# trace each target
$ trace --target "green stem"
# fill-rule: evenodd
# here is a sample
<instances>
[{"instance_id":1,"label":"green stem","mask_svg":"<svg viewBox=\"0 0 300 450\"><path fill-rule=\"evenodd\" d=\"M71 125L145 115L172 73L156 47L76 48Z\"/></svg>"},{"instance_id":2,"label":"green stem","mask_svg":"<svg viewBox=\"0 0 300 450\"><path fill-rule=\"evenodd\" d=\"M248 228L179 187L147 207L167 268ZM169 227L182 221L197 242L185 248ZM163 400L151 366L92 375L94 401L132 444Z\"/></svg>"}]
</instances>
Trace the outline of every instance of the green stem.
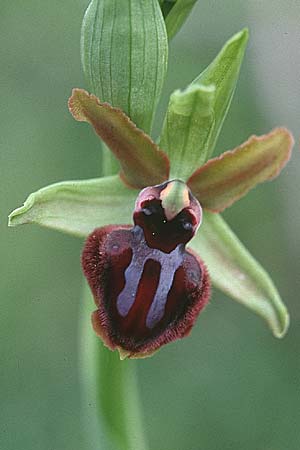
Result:
<instances>
[{"instance_id":1,"label":"green stem","mask_svg":"<svg viewBox=\"0 0 300 450\"><path fill-rule=\"evenodd\" d=\"M85 449L101 450L103 449L112 450L112 446L109 443L107 434L99 413L99 387L97 381L97 376L99 356L101 353L101 344L99 340L93 332L91 325L90 314L92 310L92 300L91 295L85 283L82 298L80 305L79 354L79 373L81 389L82 418L83 434L85 438Z\"/></svg>"}]
</instances>

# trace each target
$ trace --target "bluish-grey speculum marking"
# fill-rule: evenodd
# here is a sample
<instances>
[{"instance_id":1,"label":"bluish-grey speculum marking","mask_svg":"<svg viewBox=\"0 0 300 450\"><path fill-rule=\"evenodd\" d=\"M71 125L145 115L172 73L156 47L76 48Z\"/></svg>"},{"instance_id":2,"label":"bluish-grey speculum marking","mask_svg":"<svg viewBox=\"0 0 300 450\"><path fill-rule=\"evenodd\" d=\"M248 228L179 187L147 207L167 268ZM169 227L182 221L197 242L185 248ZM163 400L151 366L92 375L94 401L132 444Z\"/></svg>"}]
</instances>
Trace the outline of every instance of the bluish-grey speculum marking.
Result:
<instances>
[{"instance_id":1,"label":"bluish-grey speculum marking","mask_svg":"<svg viewBox=\"0 0 300 450\"><path fill-rule=\"evenodd\" d=\"M133 253L131 262L125 272L125 285L123 289L120 293L117 299L117 309L120 315L124 317L128 314L135 301L139 284L140 282L146 261L150 259L159 262L161 268L159 282L152 302L147 315L146 322L147 328L152 329L163 317L167 300L168 294L171 288L176 270L179 268L183 261L184 251L184 245L180 244L170 253L167 254L159 250L148 247L144 237L144 233L141 227L135 226L132 231L133 235L132 249Z\"/></svg>"}]
</instances>

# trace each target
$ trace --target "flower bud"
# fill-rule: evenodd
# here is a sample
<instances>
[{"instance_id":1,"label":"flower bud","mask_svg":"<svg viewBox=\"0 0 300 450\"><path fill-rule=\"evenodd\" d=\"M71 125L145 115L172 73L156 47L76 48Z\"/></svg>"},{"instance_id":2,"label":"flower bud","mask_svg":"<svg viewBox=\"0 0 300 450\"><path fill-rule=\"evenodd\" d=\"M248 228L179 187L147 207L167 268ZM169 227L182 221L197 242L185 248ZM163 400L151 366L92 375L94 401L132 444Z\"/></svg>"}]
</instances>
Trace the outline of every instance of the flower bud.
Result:
<instances>
[{"instance_id":1,"label":"flower bud","mask_svg":"<svg viewBox=\"0 0 300 450\"><path fill-rule=\"evenodd\" d=\"M81 38L81 55L84 74L92 92L101 100L121 109L128 114L133 122L140 128L147 132L151 130L152 121L159 100L167 69L168 51L168 39L164 20L157 0L91 0L83 20Z\"/></svg>"}]
</instances>

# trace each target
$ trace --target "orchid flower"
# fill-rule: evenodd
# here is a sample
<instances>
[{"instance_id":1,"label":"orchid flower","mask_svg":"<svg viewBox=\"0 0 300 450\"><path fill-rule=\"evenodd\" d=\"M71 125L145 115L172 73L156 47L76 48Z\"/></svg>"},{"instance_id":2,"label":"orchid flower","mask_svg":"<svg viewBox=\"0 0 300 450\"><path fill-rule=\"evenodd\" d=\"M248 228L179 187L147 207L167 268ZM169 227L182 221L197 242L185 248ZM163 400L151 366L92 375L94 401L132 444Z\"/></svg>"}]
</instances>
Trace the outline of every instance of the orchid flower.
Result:
<instances>
[{"instance_id":1,"label":"orchid flower","mask_svg":"<svg viewBox=\"0 0 300 450\"><path fill-rule=\"evenodd\" d=\"M120 109L120 102L106 92L98 79L93 77L93 91L104 95L100 98L82 89L74 89L69 102L70 112L77 121L89 123L117 160L120 169L117 174L89 180L56 183L31 194L22 206L10 214L10 226L28 223L34 223L87 238L82 255L83 270L92 291L97 309L91 316L95 331L110 349L119 351L121 358L133 358L149 356L159 349L162 345L189 334L200 312L208 302L210 295L210 283L263 317L277 337L284 336L289 322L287 311L269 276L238 239L219 214L258 184L276 177L289 159L294 139L286 128L278 128L260 137L252 136L244 143L216 158L211 157L234 91L248 36L247 30L243 30L232 37L207 69L183 91L177 90L171 96L158 143L145 132L150 129L161 86L143 95L143 103L139 102L139 94L130 96L129 106ZM86 72L93 74L89 58L83 61ZM145 113L149 101L153 103L150 116ZM162 66L161 79L165 70Z\"/></svg>"}]
</instances>

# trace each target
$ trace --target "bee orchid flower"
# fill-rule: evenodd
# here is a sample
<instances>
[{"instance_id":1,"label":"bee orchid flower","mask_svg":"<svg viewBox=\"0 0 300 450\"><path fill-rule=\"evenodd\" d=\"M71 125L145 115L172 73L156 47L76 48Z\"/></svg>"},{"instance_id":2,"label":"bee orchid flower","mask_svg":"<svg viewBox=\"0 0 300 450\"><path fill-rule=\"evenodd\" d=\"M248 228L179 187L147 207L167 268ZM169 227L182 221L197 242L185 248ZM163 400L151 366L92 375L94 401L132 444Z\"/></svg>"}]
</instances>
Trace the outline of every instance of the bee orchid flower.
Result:
<instances>
[{"instance_id":1,"label":"bee orchid flower","mask_svg":"<svg viewBox=\"0 0 300 450\"><path fill-rule=\"evenodd\" d=\"M142 130L120 109L81 89L74 89L69 102L70 112L77 121L88 122L113 154L119 164L119 174L92 180L57 183L30 195L23 206L10 215L10 224L37 223L81 236L87 236L82 255L82 267L93 294L96 306L91 318L94 329L107 347L120 352L121 358L133 358L149 356L165 344L188 335L200 312L208 302L210 295L210 282L263 317L277 337L282 337L288 327L288 314L271 279L240 242L219 214L258 184L276 177L289 159L294 139L286 128L278 128L260 137L252 136L243 144L214 158L210 158L233 93L247 38L248 31L244 30L230 39L212 64L190 85L184 91L175 91L171 97L158 144Z\"/></svg>"}]
</instances>

